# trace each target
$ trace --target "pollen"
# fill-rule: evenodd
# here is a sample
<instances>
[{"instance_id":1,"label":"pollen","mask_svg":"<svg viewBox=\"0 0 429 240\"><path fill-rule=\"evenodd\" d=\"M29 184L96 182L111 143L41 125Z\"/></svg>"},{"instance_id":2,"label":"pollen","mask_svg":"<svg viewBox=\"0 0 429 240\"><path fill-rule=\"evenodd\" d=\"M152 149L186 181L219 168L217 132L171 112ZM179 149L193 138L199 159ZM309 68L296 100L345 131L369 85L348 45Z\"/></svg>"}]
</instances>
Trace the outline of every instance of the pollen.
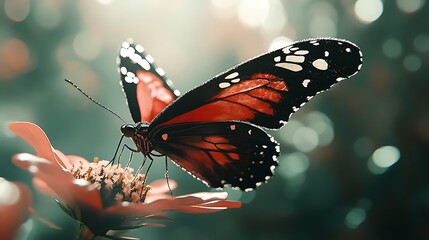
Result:
<instances>
[{"instance_id":1,"label":"pollen","mask_svg":"<svg viewBox=\"0 0 429 240\"><path fill-rule=\"evenodd\" d=\"M138 203L144 203L147 195L150 189L150 185L144 185L145 179L146 178L144 174L133 174L134 169L129 167L124 168L119 164L109 164L109 161L104 160L100 160L96 157L92 163L88 163L80 162L69 167L70 173L77 179L82 179L87 181L94 185L100 191L104 207L115 205L118 202L125 202L123 201Z\"/></svg>"}]
</instances>

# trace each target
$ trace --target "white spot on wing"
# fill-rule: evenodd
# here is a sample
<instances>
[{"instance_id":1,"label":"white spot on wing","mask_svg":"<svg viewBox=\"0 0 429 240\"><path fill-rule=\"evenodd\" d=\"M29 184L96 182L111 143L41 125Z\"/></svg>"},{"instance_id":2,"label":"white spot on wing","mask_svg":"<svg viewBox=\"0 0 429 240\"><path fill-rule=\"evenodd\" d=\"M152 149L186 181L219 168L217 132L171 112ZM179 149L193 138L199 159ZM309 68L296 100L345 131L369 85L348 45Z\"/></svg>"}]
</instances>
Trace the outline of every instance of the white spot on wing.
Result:
<instances>
[{"instance_id":1,"label":"white spot on wing","mask_svg":"<svg viewBox=\"0 0 429 240\"><path fill-rule=\"evenodd\" d=\"M310 81L310 79L306 79L304 80L303 80L302 84L306 89Z\"/></svg>"},{"instance_id":2,"label":"white spot on wing","mask_svg":"<svg viewBox=\"0 0 429 240\"><path fill-rule=\"evenodd\" d=\"M130 47L130 43L128 42L123 42L122 45L123 48L129 48Z\"/></svg>"},{"instance_id":3,"label":"white spot on wing","mask_svg":"<svg viewBox=\"0 0 429 240\"><path fill-rule=\"evenodd\" d=\"M289 54L290 52L290 48L293 46L289 46L282 49L282 50L284 54Z\"/></svg>"},{"instance_id":4,"label":"white spot on wing","mask_svg":"<svg viewBox=\"0 0 429 240\"><path fill-rule=\"evenodd\" d=\"M133 78L135 77L135 74L132 72L127 72L127 76Z\"/></svg>"},{"instance_id":5,"label":"white spot on wing","mask_svg":"<svg viewBox=\"0 0 429 240\"><path fill-rule=\"evenodd\" d=\"M328 63L323 59L318 59L316 60L312 63L314 67L320 70L327 70L328 68Z\"/></svg>"},{"instance_id":6,"label":"white spot on wing","mask_svg":"<svg viewBox=\"0 0 429 240\"><path fill-rule=\"evenodd\" d=\"M327 57L329 56L329 52L327 51L326 50L324 54L326 58Z\"/></svg>"},{"instance_id":7,"label":"white spot on wing","mask_svg":"<svg viewBox=\"0 0 429 240\"><path fill-rule=\"evenodd\" d=\"M238 72L234 72L225 77L225 79L231 79L235 78L240 74Z\"/></svg>"},{"instance_id":8,"label":"white spot on wing","mask_svg":"<svg viewBox=\"0 0 429 240\"><path fill-rule=\"evenodd\" d=\"M280 62L281 58L280 56L276 56L274 59L275 62Z\"/></svg>"},{"instance_id":9,"label":"white spot on wing","mask_svg":"<svg viewBox=\"0 0 429 240\"><path fill-rule=\"evenodd\" d=\"M121 74L126 75L127 73L127 69L125 67L121 67L120 70Z\"/></svg>"},{"instance_id":10,"label":"white spot on wing","mask_svg":"<svg viewBox=\"0 0 429 240\"><path fill-rule=\"evenodd\" d=\"M136 50L140 53L142 53L144 50L144 48L140 45L138 43L135 47Z\"/></svg>"},{"instance_id":11,"label":"white spot on wing","mask_svg":"<svg viewBox=\"0 0 429 240\"><path fill-rule=\"evenodd\" d=\"M148 71L150 69L150 65L149 62L144 59L140 58L140 59L136 61L141 67Z\"/></svg>"},{"instance_id":12,"label":"white spot on wing","mask_svg":"<svg viewBox=\"0 0 429 240\"><path fill-rule=\"evenodd\" d=\"M164 76L165 74L165 72L162 68L158 67L154 70L161 76Z\"/></svg>"},{"instance_id":13,"label":"white spot on wing","mask_svg":"<svg viewBox=\"0 0 429 240\"><path fill-rule=\"evenodd\" d=\"M146 59L149 63L153 63L154 62L154 58L150 55L146 55L145 59L146 57Z\"/></svg>"},{"instance_id":14,"label":"white spot on wing","mask_svg":"<svg viewBox=\"0 0 429 240\"><path fill-rule=\"evenodd\" d=\"M234 125L230 125L230 129L233 130L237 129L236 128L236 125L232 124Z\"/></svg>"},{"instance_id":15,"label":"white spot on wing","mask_svg":"<svg viewBox=\"0 0 429 240\"><path fill-rule=\"evenodd\" d=\"M303 69L302 66L298 65L299 64L287 63L279 63L275 64L276 67L280 67L291 71L297 72L302 70Z\"/></svg>"},{"instance_id":16,"label":"white spot on wing","mask_svg":"<svg viewBox=\"0 0 429 240\"><path fill-rule=\"evenodd\" d=\"M346 52L351 52L351 49L350 48L346 48Z\"/></svg>"},{"instance_id":17,"label":"white spot on wing","mask_svg":"<svg viewBox=\"0 0 429 240\"><path fill-rule=\"evenodd\" d=\"M231 86L231 84L227 82L223 82L219 83L219 88L226 88L230 86Z\"/></svg>"},{"instance_id":18,"label":"white spot on wing","mask_svg":"<svg viewBox=\"0 0 429 240\"><path fill-rule=\"evenodd\" d=\"M233 80L232 78L231 83L236 83L240 82L240 79L238 78L234 79Z\"/></svg>"},{"instance_id":19,"label":"white spot on wing","mask_svg":"<svg viewBox=\"0 0 429 240\"><path fill-rule=\"evenodd\" d=\"M299 50L293 53L296 55L306 55L310 52L307 50Z\"/></svg>"},{"instance_id":20,"label":"white spot on wing","mask_svg":"<svg viewBox=\"0 0 429 240\"><path fill-rule=\"evenodd\" d=\"M290 62L294 62L301 63L305 61L305 57L303 56L288 55L287 57L286 55L286 61Z\"/></svg>"}]
</instances>

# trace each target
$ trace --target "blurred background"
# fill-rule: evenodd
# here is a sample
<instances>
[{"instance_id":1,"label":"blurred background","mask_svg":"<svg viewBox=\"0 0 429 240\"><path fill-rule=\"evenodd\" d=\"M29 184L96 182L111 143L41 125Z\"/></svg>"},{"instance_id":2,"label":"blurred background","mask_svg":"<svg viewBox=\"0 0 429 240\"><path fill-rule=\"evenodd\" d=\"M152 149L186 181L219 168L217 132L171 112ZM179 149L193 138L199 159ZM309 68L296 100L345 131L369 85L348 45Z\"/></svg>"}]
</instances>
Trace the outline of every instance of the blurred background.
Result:
<instances>
[{"instance_id":1,"label":"blurred background","mask_svg":"<svg viewBox=\"0 0 429 240\"><path fill-rule=\"evenodd\" d=\"M215 75L247 59L297 40L313 37L335 37L347 39L360 46L364 55L364 66L359 74L337 85L327 93L319 95L294 115L288 124L280 130L269 132L281 143L282 151L275 177L255 191L246 193L229 189L230 198L244 202L241 209L206 215L169 214L177 221L167 223L167 228L148 228L132 231L129 235L147 239L284 239L296 240L317 239L429 239L429 69L429 7L425 0L323 0L222 0L200 1L181 0L173 1L145 0L82 0L78 1L56 0L0 0L0 176L12 181L20 181L31 185L30 175L10 163L11 155L20 152L34 152L31 148L6 128L10 121L31 121L43 127L54 146L67 154L77 154L89 159L98 156L103 159L111 159L121 134L119 130L122 122L87 99L62 79L69 78L92 96L132 123L120 85L116 60L121 43L130 36L146 48L183 93ZM33 191L35 208L48 219L71 231L78 230L78 224L56 207L54 200ZM51 229L33 217L22 226L20 239L73 239L64 232ZM170 178L180 182L176 195L200 191L211 191L207 187L170 163ZM165 167L161 159L152 166L151 178L163 178ZM141 159L136 157L133 163L137 167Z\"/></svg>"}]
</instances>

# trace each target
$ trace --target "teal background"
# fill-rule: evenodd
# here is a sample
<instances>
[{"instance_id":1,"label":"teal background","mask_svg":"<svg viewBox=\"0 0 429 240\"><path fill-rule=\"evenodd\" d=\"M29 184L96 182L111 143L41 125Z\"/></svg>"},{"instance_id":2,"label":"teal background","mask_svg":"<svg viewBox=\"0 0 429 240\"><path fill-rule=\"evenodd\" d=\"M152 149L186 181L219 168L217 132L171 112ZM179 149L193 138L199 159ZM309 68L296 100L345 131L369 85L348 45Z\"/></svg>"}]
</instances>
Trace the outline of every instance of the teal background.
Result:
<instances>
[{"instance_id":1,"label":"teal background","mask_svg":"<svg viewBox=\"0 0 429 240\"><path fill-rule=\"evenodd\" d=\"M269 131L281 144L282 154L275 176L257 190L248 193L227 189L231 199L243 201L242 208L205 215L168 214L176 222L167 222L165 228L143 228L126 234L144 239L288 239L292 240L325 239L429 239L429 84L428 80L429 46L428 3L424 0L359 0L316 0L242 0L220 1L90 0L71 1L63 0L0 0L0 176L12 181L24 182L31 186L31 176L10 163L11 155L20 152L33 152L32 148L16 137L6 127L11 121L32 121L43 128L54 146L67 154L76 154L91 160L95 155L105 160L111 158L121 135L119 129L122 122L87 99L62 79L70 79L92 96L131 122L131 118L120 86L116 60L121 43L130 36L145 47L174 82L176 87L183 93L217 74L245 60L268 51L272 43L316 37L335 37L347 39L359 45L364 55L364 64L360 73L315 98L292 117L291 122L279 131ZM35 209L48 219L71 232L78 231L78 225L58 208L52 199L33 191ZM33 216L22 228L19 239L74 239L69 233L51 229ZM180 183L175 195L211 190L170 163L170 178ZM154 163L150 176L154 179L163 178L165 169L163 159ZM374 19L359 16L373 11ZM139 155L133 163L136 168L142 160Z\"/></svg>"}]
</instances>

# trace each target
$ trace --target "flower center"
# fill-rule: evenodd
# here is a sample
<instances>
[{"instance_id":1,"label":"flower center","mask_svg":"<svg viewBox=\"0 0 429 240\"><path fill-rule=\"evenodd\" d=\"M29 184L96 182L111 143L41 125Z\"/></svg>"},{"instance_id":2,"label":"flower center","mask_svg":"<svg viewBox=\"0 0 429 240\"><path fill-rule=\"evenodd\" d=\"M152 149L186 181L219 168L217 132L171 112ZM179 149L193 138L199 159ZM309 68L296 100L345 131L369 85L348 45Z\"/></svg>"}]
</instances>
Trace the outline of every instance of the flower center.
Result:
<instances>
[{"instance_id":1,"label":"flower center","mask_svg":"<svg viewBox=\"0 0 429 240\"><path fill-rule=\"evenodd\" d=\"M115 205L119 201L125 202L123 201L138 203L143 203L150 188L149 185L144 186L145 178L146 178L144 174L139 174L133 175L132 173L135 169L128 167L122 168L120 164L108 164L109 162L105 160L99 161L97 157L94 158L94 162L88 163L79 162L77 165L73 165L68 169L76 179L83 179L88 181L95 185L100 192L104 207Z\"/></svg>"}]
</instances>

